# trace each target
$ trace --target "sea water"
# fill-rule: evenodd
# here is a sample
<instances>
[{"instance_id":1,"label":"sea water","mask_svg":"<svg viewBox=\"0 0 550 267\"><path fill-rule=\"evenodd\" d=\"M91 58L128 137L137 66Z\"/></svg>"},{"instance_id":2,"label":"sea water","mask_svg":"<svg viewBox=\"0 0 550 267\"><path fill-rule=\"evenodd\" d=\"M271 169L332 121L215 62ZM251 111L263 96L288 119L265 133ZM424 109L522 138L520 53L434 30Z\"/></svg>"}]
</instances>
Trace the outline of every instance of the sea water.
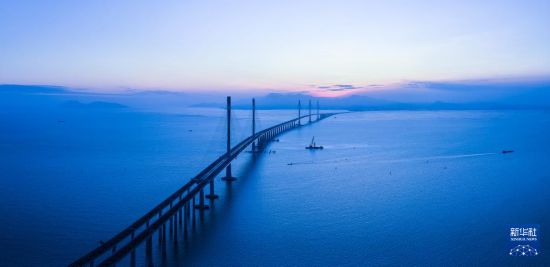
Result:
<instances>
[{"instance_id":1,"label":"sea water","mask_svg":"<svg viewBox=\"0 0 550 267\"><path fill-rule=\"evenodd\" d=\"M165 258L156 248L153 257L156 264L166 266L271 266L462 265L542 265L548 262L549 243L545 237L550 225L549 211L550 195L550 111L373 111L339 114L310 125L303 119L304 126L281 135L260 154L244 153L233 163L233 171L238 180L228 185L216 177L216 190L220 197L197 225L188 240L170 244ZM191 109L181 114L142 113L127 111L64 111L3 113L0 119L0 266L65 266L116 234L172 193L225 151L226 133L225 110ZM542 237L539 256L513 257L508 255L507 242L511 224L539 224ZM234 145L251 133L251 113L243 110L233 112L232 141ZM258 111L258 130L295 117L295 111ZM305 150L313 137L323 150ZM138 250L138 264L144 264L142 245ZM515 150L503 155L501 150Z\"/></svg>"}]
</instances>

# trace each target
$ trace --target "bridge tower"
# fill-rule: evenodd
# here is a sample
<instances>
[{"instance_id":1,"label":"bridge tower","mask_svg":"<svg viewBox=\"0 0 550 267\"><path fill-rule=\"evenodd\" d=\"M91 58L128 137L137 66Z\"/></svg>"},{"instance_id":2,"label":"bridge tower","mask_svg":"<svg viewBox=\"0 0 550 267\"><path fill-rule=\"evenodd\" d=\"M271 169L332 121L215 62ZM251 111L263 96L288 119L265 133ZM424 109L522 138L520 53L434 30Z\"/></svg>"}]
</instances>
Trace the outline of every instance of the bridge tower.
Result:
<instances>
[{"instance_id":1,"label":"bridge tower","mask_svg":"<svg viewBox=\"0 0 550 267\"><path fill-rule=\"evenodd\" d=\"M319 102L317 99L317 120L321 119L320 118L319 107Z\"/></svg>"},{"instance_id":2,"label":"bridge tower","mask_svg":"<svg viewBox=\"0 0 550 267\"><path fill-rule=\"evenodd\" d=\"M299 99L298 104L298 124L300 127L301 123L301 102Z\"/></svg>"},{"instance_id":3,"label":"bridge tower","mask_svg":"<svg viewBox=\"0 0 550 267\"><path fill-rule=\"evenodd\" d=\"M252 136L255 136L255 98L252 98ZM252 151L253 153L256 152L256 146L255 142L256 141L252 142Z\"/></svg>"},{"instance_id":4,"label":"bridge tower","mask_svg":"<svg viewBox=\"0 0 550 267\"><path fill-rule=\"evenodd\" d=\"M311 123L312 122L311 117L311 98L309 101L309 114L308 119L309 117L309 123Z\"/></svg>"},{"instance_id":5,"label":"bridge tower","mask_svg":"<svg viewBox=\"0 0 550 267\"><path fill-rule=\"evenodd\" d=\"M231 97L227 95L227 149L226 156L230 158L231 144ZM236 180L236 178L232 176L231 167L231 163L229 163L226 168L226 176L221 179L230 182Z\"/></svg>"}]
</instances>

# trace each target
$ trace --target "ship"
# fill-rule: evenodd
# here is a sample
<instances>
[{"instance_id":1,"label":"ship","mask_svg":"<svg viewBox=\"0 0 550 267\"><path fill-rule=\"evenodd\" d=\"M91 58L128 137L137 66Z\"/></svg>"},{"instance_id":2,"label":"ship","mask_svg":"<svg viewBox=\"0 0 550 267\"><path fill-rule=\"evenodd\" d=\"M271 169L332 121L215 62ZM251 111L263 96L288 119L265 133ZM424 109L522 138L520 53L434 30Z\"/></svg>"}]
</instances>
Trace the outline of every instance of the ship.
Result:
<instances>
[{"instance_id":1,"label":"ship","mask_svg":"<svg viewBox=\"0 0 550 267\"><path fill-rule=\"evenodd\" d=\"M307 149L317 150L315 149L323 149L323 146L317 146L314 140L314 136L313 136L310 144L309 145L309 146L304 147Z\"/></svg>"}]
</instances>

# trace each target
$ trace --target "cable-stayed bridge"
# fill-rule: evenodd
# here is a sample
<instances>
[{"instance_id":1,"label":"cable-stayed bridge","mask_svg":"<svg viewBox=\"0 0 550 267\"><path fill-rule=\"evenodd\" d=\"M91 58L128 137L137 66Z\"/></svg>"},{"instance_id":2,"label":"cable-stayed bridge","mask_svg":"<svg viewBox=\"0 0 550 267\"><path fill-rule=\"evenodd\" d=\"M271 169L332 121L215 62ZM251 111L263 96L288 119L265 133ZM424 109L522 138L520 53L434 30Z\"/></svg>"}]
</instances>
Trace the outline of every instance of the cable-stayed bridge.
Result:
<instances>
[{"instance_id":1,"label":"cable-stayed bridge","mask_svg":"<svg viewBox=\"0 0 550 267\"><path fill-rule=\"evenodd\" d=\"M227 151L167 198L126 228L68 266L112 266L128 256L131 267L136 265L136 250L144 246L145 252L145 264L153 267L153 239L158 240L157 244L161 252L165 254L167 242L172 242L176 243L183 239L187 239L191 231L195 226L197 217L202 216L209 207L205 199L213 201L219 197L215 193L215 179L225 168L225 175L222 180L228 182L234 181L236 178L232 176L231 162L250 145L252 153L261 152L269 142L279 135L283 133L311 123L317 122L337 113L330 113L320 114L318 102L316 114L312 114L311 99L309 103L308 114L302 115L300 101L298 105L298 117L256 132L256 114L255 99L252 100L252 134L232 147L231 142L231 97L227 97ZM308 122L302 125L302 121Z\"/></svg>"}]
</instances>

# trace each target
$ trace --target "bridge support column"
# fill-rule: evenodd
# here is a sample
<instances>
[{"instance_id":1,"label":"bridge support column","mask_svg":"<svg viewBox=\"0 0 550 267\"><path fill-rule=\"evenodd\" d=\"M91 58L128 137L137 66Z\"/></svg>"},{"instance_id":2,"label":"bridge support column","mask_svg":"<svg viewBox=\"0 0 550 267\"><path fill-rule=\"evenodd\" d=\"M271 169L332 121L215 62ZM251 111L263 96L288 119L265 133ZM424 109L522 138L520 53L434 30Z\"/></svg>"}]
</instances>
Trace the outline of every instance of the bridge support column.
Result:
<instances>
[{"instance_id":1,"label":"bridge support column","mask_svg":"<svg viewBox=\"0 0 550 267\"><path fill-rule=\"evenodd\" d=\"M215 194L214 183L214 178L212 178L209 183L209 185L210 191L208 195L206 195L206 199L207 198L211 200L217 199L219 196Z\"/></svg>"},{"instance_id":2,"label":"bridge support column","mask_svg":"<svg viewBox=\"0 0 550 267\"><path fill-rule=\"evenodd\" d=\"M178 213L177 213L173 215L174 221L174 231L173 236L174 244L176 244L177 246L178 240Z\"/></svg>"},{"instance_id":3,"label":"bridge support column","mask_svg":"<svg viewBox=\"0 0 550 267\"><path fill-rule=\"evenodd\" d=\"M312 122L311 117L311 98L309 101L309 116L308 114L309 123L311 123Z\"/></svg>"},{"instance_id":4,"label":"bridge support column","mask_svg":"<svg viewBox=\"0 0 550 267\"><path fill-rule=\"evenodd\" d=\"M298 126L302 125L301 124L301 102L299 99L298 106Z\"/></svg>"},{"instance_id":5,"label":"bridge support column","mask_svg":"<svg viewBox=\"0 0 550 267\"><path fill-rule=\"evenodd\" d=\"M147 238L146 245L146 249L145 247L146 253L146 262L147 266L151 267L153 266L152 253L152 236L150 236Z\"/></svg>"},{"instance_id":6,"label":"bridge support column","mask_svg":"<svg viewBox=\"0 0 550 267\"><path fill-rule=\"evenodd\" d=\"M317 120L321 119L320 118L319 107L319 102L317 99Z\"/></svg>"},{"instance_id":7,"label":"bridge support column","mask_svg":"<svg viewBox=\"0 0 550 267\"><path fill-rule=\"evenodd\" d=\"M185 205L184 212L184 217L183 228L184 226L183 232L184 240L187 240L188 229L189 215L189 203L188 201Z\"/></svg>"},{"instance_id":8,"label":"bridge support column","mask_svg":"<svg viewBox=\"0 0 550 267\"><path fill-rule=\"evenodd\" d=\"M227 98L227 151L226 156L230 158L231 152L231 98L229 95ZM227 181L229 182L237 180L236 179L236 178L232 176L231 169L231 163L229 163L226 168L226 176L221 179Z\"/></svg>"},{"instance_id":9,"label":"bridge support column","mask_svg":"<svg viewBox=\"0 0 550 267\"><path fill-rule=\"evenodd\" d=\"M161 227L157 230L158 232L158 240L159 244L161 243L163 238L162 235L162 227ZM162 212L159 212L158 217L160 218L162 216Z\"/></svg>"},{"instance_id":10,"label":"bridge support column","mask_svg":"<svg viewBox=\"0 0 550 267\"><path fill-rule=\"evenodd\" d=\"M163 258L166 256L166 223L163 223L162 226L162 235L161 250Z\"/></svg>"},{"instance_id":11,"label":"bridge support column","mask_svg":"<svg viewBox=\"0 0 550 267\"><path fill-rule=\"evenodd\" d=\"M222 180L229 182L231 182L237 180L233 175L232 177L231 164L229 164L226 168L226 176L222 177Z\"/></svg>"},{"instance_id":12,"label":"bridge support column","mask_svg":"<svg viewBox=\"0 0 550 267\"><path fill-rule=\"evenodd\" d=\"M193 205L192 214L192 228L194 232L196 224L195 216L196 218L195 213L195 209L196 203L195 196L193 196L193 200L192 205Z\"/></svg>"},{"instance_id":13,"label":"bridge support column","mask_svg":"<svg viewBox=\"0 0 550 267\"><path fill-rule=\"evenodd\" d=\"M132 249L130 257L130 265L131 267L135 267L136 265L136 258L135 249Z\"/></svg>"},{"instance_id":14,"label":"bridge support column","mask_svg":"<svg viewBox=\"0 0 550 267\"><path fill-rule=\"evenodd\" d=\"M180 208L180 209L178 213L179 219L179 224L178 224L180 228L181 228L183 220L183 215L182 215L184 207ZM181 197L180 200L181 202Z\"/></svg>"},{"instance_id":15,"label":"bridge support column","mask_svg":"<svg viewBox=\"0 0 550 267\"><path fill-rule=\"evenodd\" d=\"M266 139L266 134L264 134L261 139L261 148L263 149L265 147Z\"/></svg>"},{"instance_id":16,"label":"bridge support column","mask_svg":"<svg viewBox=\"0 0 550 267\"><path fill-rule=\"evenodd\" d=\"M173 216L171 216L169 220L169 231L170 237L173 232L174 225L173 224ZM174 204L170 203L170 209L172 209L173 205Z\"/></svg>"},{"instance_id":17,"label":"bridge support column","mask_svg":"<svg viewBox=\"0 0 550 267\"><path fill-rule=\"evenodd\" d=\"M204 193L204 189L201 189L200 193L199 194L199 204L194 206L196 207L195 208L200 210L201 211L206 210L204 209L209 209L209 206L205 204L205 200L204 202L205 197Z\"/></svg>"}]
</instances>

